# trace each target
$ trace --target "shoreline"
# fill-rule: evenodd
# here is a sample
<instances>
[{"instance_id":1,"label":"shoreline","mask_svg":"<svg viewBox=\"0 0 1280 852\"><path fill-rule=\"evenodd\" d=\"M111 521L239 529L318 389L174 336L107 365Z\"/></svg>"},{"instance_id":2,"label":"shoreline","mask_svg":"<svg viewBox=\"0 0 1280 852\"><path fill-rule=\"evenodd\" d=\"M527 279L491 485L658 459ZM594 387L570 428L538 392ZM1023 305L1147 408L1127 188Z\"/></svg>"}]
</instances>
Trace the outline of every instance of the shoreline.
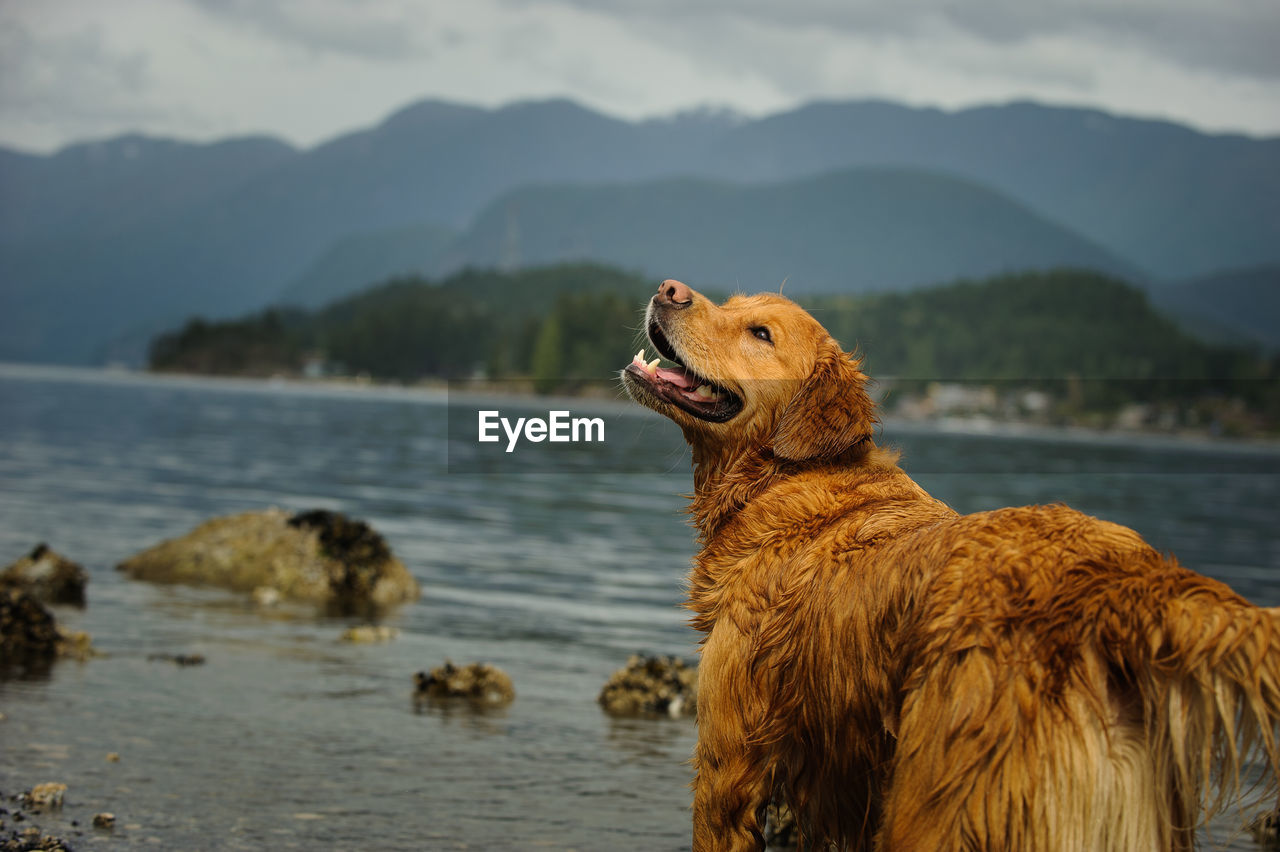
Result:
<instances>
[{"instance_id":1,"label":"shoreline","mask_svg":"<svg viewBox=\"0 0 1280 852\"><path fill-rule=\"evenodd\" d=\"M0 379L122 384L182 388L199 387L209 389L269 394L283 391L290 394L404 401L447 406L452 396L472 401L505 401L535 408L558 406L639 416L651 414L629 402L619 384L615 398L599 394L534 394L527 380L428 380L409 385L366 378L245 377L173 372L157 372L114 366L92 367L0 361ZM937 433L962 436L1117 445L1138 444L1213 451L1273 454L1280 453L1280 436L1214 436L1197 429L1162 430L1133 428L1108 429L1079 425L1054 425L1025 420L1000 419L986 415L947 415L911 417L892 412L880 418L880 432Z\"/></svg>"}]
</instances>

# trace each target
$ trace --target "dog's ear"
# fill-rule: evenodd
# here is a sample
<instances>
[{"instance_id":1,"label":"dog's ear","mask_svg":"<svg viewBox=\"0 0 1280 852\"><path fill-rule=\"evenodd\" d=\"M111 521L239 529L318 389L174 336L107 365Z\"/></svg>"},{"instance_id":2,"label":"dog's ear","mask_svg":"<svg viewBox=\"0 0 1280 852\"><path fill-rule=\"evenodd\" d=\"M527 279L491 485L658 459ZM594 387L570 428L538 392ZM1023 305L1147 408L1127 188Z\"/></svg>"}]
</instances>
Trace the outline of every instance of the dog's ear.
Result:
<instances>
[{"instance_id":1,"label":"dog's ear","mask_svg":"<svg viewBox=\"0 0 1280 852\"><path fill-rule=\"evenodd\" d=\"M773 447L775 456L796 461L836 456L851 448L858 442L871 437L875 422L874 404L865 390L866 377L858 368L859 362L832 345L831 351L823 355L813 371L783 411L774 436Z\"/></svg>"}]
</instances>

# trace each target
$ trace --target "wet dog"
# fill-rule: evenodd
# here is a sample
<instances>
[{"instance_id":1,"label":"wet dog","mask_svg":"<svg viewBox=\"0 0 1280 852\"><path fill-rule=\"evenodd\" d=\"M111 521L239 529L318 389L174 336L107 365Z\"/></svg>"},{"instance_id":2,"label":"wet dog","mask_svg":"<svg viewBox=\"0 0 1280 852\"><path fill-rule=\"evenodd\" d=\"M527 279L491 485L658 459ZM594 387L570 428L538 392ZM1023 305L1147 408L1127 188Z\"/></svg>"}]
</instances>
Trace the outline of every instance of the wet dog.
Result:
<instances>
[{"instance_id":1,"label":"wet dog","mask_svg":"<svg viewBox=\"0 0 1280 852\"><path fill-rule=\"evenodd\" d=\"M919 487L873 439L876 412L858 365L808 313L780 295L737 296L719 306L678 281L665 281L646 310L647 338L661 357L647 362L643 349L622 374L631 397L677 422L693 450L695 488L690 509L701 538L689 588L693 623L702 633L694 803L694 850L763 849L763 811L773 799L790 803L808 846L863 850L1189 850L1199 822L1233 795L1246 760L1260 757L1274 780L1280 712L1280 611L1254 607L1222 584L1193 573L1153 549L1131 530L1057 505L1013 508L961 516Z\"/></svg>"}]
</instances>

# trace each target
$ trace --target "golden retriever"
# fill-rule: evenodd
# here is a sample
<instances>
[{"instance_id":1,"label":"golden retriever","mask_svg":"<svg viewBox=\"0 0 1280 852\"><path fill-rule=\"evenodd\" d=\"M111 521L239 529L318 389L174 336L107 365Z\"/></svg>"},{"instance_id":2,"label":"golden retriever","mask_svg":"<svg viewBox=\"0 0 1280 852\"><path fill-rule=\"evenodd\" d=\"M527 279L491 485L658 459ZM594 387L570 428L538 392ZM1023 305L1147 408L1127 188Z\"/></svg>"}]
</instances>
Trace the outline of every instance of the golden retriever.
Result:
<instances>
[{"instance_id":1,"label":"golden retriever","mask_svg":"<svg viewBox=\"0 0 1280 852\"><path fill-rule=\"evenodd\" d=\"M896 456L872 443L876 414L858 365L809 314L779 295L736 296L719 306L678 281L665 281L647 309L648 340L672 368L639 354L622 374L631 397L677 422L693 449L695 488L690 509L701 540L689 584L693 623L702 633L692 846L698 851L763 849L763 812L774 799L790 803L808 847L865 850L1169 850L1193 848L1197 824L1237 793L1246 760L1260 756L1272 782L1280 755L1280 610L1258 609L1220 583L1195 574L1155 551L1132 530L1056 505L1004 509L962 516L932 497L898 467Z\"/></svg>"}]
</instances>

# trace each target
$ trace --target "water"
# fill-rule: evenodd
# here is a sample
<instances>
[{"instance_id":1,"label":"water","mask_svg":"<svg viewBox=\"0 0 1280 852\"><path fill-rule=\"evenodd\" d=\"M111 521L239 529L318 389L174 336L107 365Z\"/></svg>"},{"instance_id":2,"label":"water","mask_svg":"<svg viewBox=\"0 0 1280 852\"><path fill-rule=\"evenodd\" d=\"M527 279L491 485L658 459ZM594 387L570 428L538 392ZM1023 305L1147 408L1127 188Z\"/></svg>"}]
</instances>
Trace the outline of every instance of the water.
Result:
<instances>
[{"instance_id":1,"label":"water","mask_svg":"<svg viewBox=\"0 0 1280 852\"><path fill-rule=\"evenodd\" d=\"M441 393L334 389L222 381L167 379L0 367L0 561L7 563L43 540L91 571L87 610L57 609L63 624L90 632L105 658L59 663L47 679L0 681L0 790L8 794L48 780L68 783L65 807L39 822L84 849L687 849L689 754L696 736L690 720L611 720L594 703L601 685L635 651L691 655L696 638L683 622L682 585L695 544L678 496L691 488L678 429L639 410L600 404L612 428L625 423L646 464L618 465L617 444L573 449L599 455L600 474L578 456L573 473L474 472L450 463L448 413ZM1136 528L1153 543L1260 604L1280 605L1280 451L1135 440L1103 442L1065 436L999 437L890 426L884 440L905 450L905 465L926 487L961 511L1057 500ZM423 597L388 618L401 637L385 646L351 646L336 641L349 622L290 605L268 613L225 591L136 583L114 572L115 563L160 539L181 534L210 516L267 507L336 509L370 521L422 583ZM447 659L496 663L514 678L518 698L508 709L482 715L413 706L410 676ZM203 653L208 664L187 669L147 659L153 653ZM86 827L95 811L114 811L118 827L109 834Z\"/></svg>"}]
</instances>

